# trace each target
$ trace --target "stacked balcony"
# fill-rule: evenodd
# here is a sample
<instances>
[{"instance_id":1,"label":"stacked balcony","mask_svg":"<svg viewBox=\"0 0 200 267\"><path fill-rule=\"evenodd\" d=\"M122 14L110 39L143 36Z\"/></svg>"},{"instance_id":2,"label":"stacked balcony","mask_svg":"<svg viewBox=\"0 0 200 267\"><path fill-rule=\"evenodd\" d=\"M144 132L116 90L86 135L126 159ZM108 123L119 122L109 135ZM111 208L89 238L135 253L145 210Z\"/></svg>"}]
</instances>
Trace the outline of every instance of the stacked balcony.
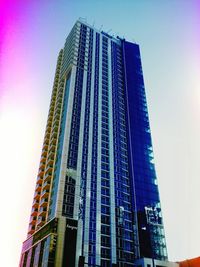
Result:
<instances>
[{"instance_id":1,"label":"stacked balcony","mask_svg":"<svg viewBox=\"0 0 200 267\"><path fill-rule=\"evenodd\" d=\"M46 217L47 209L47 207L43 206L41 208L40 206L39 213L39 217Z\"/></svg>"},{"instance_id":2,"label":"stacked balcony","mask_svg":"<svg viewBox=\"0 0 200 267\"><path fill-rule=\"evenodd\" d=\"M37 217L35 216L31 216L29 225L31 225L35 226Z\"/></svg>"},{"instance_id":3,"label":"stacked balcony","mask_svg":"<svg viewBox=\"0 0 200 267\"><path fill-rule=\"evenodd\" d=\"M53 167L54 161L54 157L50 157L50 155L49 153L47 160L47 165L52 165Z\"/></svg>"},{"instance_id":4,"label":"stacked balcony","mask_svg":"<svg viewBox=\"0 0 200 267\"><path fill-rule=\"evenodd\" d=\"M33 207L31 211L31 216L37 216L38 212L38 208L36 206L35 208Z\"/></svg>"},{"instance_id":5,"label":"stacked balcony","mask_svg":"<svg viewBox=\"0 0 200 267\"><path fill-rule=\"evenodd\" d=\"M46 149L42 149L42 157L45 157L46 159L47 153L48 151Z\"/></svg>"},{"instance_id":6,"label":"stacked balcony","mask_svg":"<svg viewBox=\"0 0 200 267\"><path fill-rule=\"evenodd\" d=\"M41 216L38 217L37 226L38 228L42 227L45 223L45 217Z\"/></svg>"},{"instance_id":7,"label":"stacked balcony","mask_svg":"<svg viewBox=\"0 0 200 267\"><path fill-rule=\"evenodd\" d=\"M50 181L45 181L43 185L43 189L50 189L50 183L51 185Z\"/></svg>"},{"instance_id":8,"label":"stacked balcony","mask_svg":"<svg viewBox=\"0 0 200 267\"><path fill-rule=\"evenodd\" d=\"M46 198L49 196L49 189L43 189L42 193L41 194L41 199Z\"/></svg>"},{"instance_id":9,"label":"stacked balcony","mask_svg":"<svg viewBox=\"0 0 200 267\"><path fill-rule=\"evenodd\" d=\"M45 133L43 146L41 156L38 174L36 184L35 192L32 206L31 215L28 232L28 236L34 233L36 229L38 229L45 224L48 211L49 197L51 188L52 176L53 168L55 159L56 149L59 127L60 118L60 114L62 107L62 99L63 89L58 89L58 86L60 86L59 80L60 76L60 65L62 58L62 53L59 58L57 67L56 72L51 100ZM64 85L62 81L62 86Z\"/></svg>"},{"instance_id":10,"label":"stacked balcony","mask_svg":"<svg viewBox=\"0 0 200 267\"><path fill-rule=\"evenodd\" d=\"M36 191L34 195L34 200L39 200L40 198L40 192Z\"/></svg>"},{"instance_id":11,"label":"stacked balcony","mask_svg":"<svg viewBox=\"0 0 200 267\"><path fill-rule=\"evenodd\" d=\"M32 204L33 208L38 208L39 204L39 200L35 199L34 198L33 205Z\"/></svg>"},{"instance_id":12,"label":"stacked balcony","mask_svg":"<svg viewBox=\"0 0 200 267\"><path fill-rule=\"evenodd\" d=\"M48 203L48 198L44 198L42 199L41 199L40 203L40 207L47 207Z\"/></svg>"},{"instance_id":13,"label":"stacked balcony","mask_svg":"<svg viewBox=\"0 0 200 267\"><path fill-rule=\"evenodd\" d=\"M44 169L43 168L39 168L38 176L43 177L44 173Z\"/></svg>"},{"instance_id":14,"label":"stacked balcony","mask_svg":"<svg viewBox=\"0 0 200 267\"><path fill-rule=\"evenodd\" d=\"M37 179L36 183L41 185L43 180L42 177L43 176L38 176Z\"/></svg>"},{"instance_id":15,"label":"stacked balcony","mask_svg":"<svg viewBox=\"0 0 200 267\"><path fill-rule=\"evenodd\" d=\"M28 231L28 235L30 235L34 233L35 231L35 226L29 225Z\"/></svg>"}]
</instances>

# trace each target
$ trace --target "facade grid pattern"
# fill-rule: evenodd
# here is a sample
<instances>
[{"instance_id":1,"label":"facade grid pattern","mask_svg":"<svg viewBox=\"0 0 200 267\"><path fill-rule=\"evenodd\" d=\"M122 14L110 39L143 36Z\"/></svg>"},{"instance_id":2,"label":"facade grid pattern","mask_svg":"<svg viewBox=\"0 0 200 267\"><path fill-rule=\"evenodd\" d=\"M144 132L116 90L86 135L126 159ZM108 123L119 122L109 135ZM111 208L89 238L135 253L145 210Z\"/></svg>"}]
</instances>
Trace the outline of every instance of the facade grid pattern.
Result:
<instances>
[{"instance_id":1,"label":"facade grid pattern","mask_svg":"<svg viewBox=\"0 0 200 267\"><path fill-rule=\"evenodd\" d=\"M58 57L53 89L36 185L27 238L23 244L20 267L62 267L95 266L110 267L114 266L123 267L132 267L143 258L150 258L154 261L167 260L167 253L161 207L153 156L153 151L139 46L119 37L116 38L102 31L99 31L82 21L78 20L67 37L65 44Z\"/></svg>"}]
</instances>

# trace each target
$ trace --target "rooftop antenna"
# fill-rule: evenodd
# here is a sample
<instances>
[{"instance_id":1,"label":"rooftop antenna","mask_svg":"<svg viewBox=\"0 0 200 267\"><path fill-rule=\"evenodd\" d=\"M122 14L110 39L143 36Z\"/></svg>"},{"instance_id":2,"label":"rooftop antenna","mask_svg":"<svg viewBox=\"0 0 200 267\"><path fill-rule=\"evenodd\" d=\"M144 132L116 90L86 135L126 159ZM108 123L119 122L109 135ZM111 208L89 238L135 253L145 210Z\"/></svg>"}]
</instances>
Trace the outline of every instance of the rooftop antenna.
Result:
<instances>
[{"instance_id":1,"label":"rooftop antenna","mask_svg":"<svg viewBox=\"0 0 200 267\"><path fill-rule=\"evenodd\" d=\"M99 30L100 31L101 31L103 26L102 24Z\"/></svg>"}]
</instances>

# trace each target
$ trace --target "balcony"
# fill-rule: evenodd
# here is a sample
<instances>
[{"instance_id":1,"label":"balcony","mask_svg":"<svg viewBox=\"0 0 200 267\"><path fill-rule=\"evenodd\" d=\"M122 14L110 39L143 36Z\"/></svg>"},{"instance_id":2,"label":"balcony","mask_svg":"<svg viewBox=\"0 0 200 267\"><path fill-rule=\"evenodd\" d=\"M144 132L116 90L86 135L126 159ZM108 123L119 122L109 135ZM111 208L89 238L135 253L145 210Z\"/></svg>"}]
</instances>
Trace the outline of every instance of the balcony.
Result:
<instances>
[{"instance_id":1,"label":"balcony","mask_svg":"<svg viewBox=\"0 0 200 267\"><path fill-rule=\"evenodd\" d=\"M52 95L56 96L57 94L57 90L53 90Z\"/></svg>"},{"instance_id":2,"label":"balcony","mask_svg":"<svg viewBox=\"0 0 200 267\"><path fill-rule=\"evenodd\" d=\"M43 180L41 176L37 176L37 180L36 183L41 185Z\"/></svg>"},{"instance_id":3,"label":"balcony","mask_svg":"<svg viewBox=\"0 0 200 267\"><path fill-rule=\"evenodd\" d=\"M36 223L36 218L38 217L34 216L31 216L30 220L29 225L35 225Z\"/></svg>"},{"instance_id":4,"label":"balcony","mask_svg":"<svg viewBox=\"0 0 200 267\"><path fill-rule=\"evenodd\" d=\"M52 93L51 100L55 101L56 97L56 96L55 92L53 95Z\"/></svg>"},{"instance_id":5,"label":"balcony","mask_svg":"<svg viewBox=\"0 0 200 267\"><path fill-rule=\"evenodd\" d=\"M43 185L43 189L49 189L50 187L50 181L46 181Z\"/></svg>"},{"instance_id":6,"label":"balcony","mask_svg":"<svg viewBox=\"0 0 200 267\"><path fill-rule=\"evenodd\" d=\"M45 167L45 161L43 157L41 161L40 159L40 163L39 168L40 168L44 169Z\"/></svg>"},{"instance_id":7,"label":"balcony","mask_svg":"<svg viewBox=\"0 0 200 267\"><path fill-rule=\"evenodd\" d=\"M54 117L54 121L58 120L59 122L60 118L60 114L56 113Z\"/></svg>"},{"instance_id":8,"label":"balcony","mask_svg":"<svg viewBox=\"0 0 200 267\"><path fill-rule=\"evenodd\" d=\"M49 152L55 152L55 150L56 146L52 144L49 149Z\"/></svg>"},{"instance_id":9,"label":"balcony","mask_svg":"<svg viewBox=\"0 0 200 267\"><path fill-rule=\"evenodd\" d=\"M31 212L31 216L37 216L38 213L38 209L36 208L32 208Z\"/></svg>"},{"instance_id":10,"label":"balcony","mask_svg":"<svg viewBox=\"0 0 200 267\"><path fill-rule=\"evenodd\" d=\"M40 160L41 163L45 164L46 160L46 157L44 156L42 156Z\"/></svg>"},{"instance_id":11,"label":"balcony","mask_svg":"<svg viewBox=\"0 0 200 267\"><path fill-rule=\"evenodd\" d=\"M57 133L58 131L58 123L56 124L55 122L52 130L52 132L53 132Z\"/></svg>"},{"instance_id":12,"label":"balcony","mask_svg":"<svg viewBox=\"0 0 200 267\"><path fill-rule=\"evenodd\" d=\"M36 187L35 191L38 192L42 191L41 190L41 184L37 184Z\"/></svg>"},{"instance_id":13,"label":"balcony","mask_svg":"<svg viewBox=\"0 0 200 267\"><path fill-rule=\"evenodd\" d=\"M52 173L53 167L53 165L47 165L45 172L45 174L47 174Z\"/></svg>"},{"instance_id":14,"label":"balcony","mask_svg":"<svg viewBox=\"0 0 200 267\"><path fill-rule=\"evenodd\" d=\"M44 173L44 169L43 168L39 168L38 176L43 177Z\"/></svg>"},{"instance_id":15,"label":"balcony","mask_svg":"<svg viewBox=\"0 0 200 267\"><path fill-rule=\"evenodd\" d=\"M59 105L56 106L55 110L55 114L60 114L61 108L61 99Z\"/></svg>"},{"instance_id":16,"label":"balcony","mask_svg":"<svg viewBox=\"0 0 200 267\"><path fill-rule=\"evenodd\" d=\"M48 150L48 142L45 142L43 145L43 150Z\"/></svg>"},{"instance_id":17,"label":"balcony","mask_svg":"<svg viewBox=\"0 0 200 267\"><path fill-rule=\"evenodd\" d=\"M35 192L34 196L34 200L39 200L40 198L40 192Z\"/></svg>"},{"instance_id":18,"label":"balcony","mask_svg":"<svg viewBox=\"0 0 200 267\"><path fill-rule=\"evenodd\" d=\"M55 154L55 152L49 151L48 156L48 158L54 158Z\"/></svg>"},{"instance_id":19,"label":"balcony","mask_svg":"<svg viewBox=\"0 0 200 267\"><path fill-rule=\"evenodd\" d=\"M47 142L48 142L50 135L50 131L46 131L45 134L44 141Z\"/></svg>"},{"instance_id":20,"label":"balcony","mask_svg":"<svg viewBox=\"0 0 200 267\"><path fill-rule=\"evenodd\" d=\"M43 198L40 203L40 207L47 207L48 203L48 198Z\"/></svg>"},{"instance_id":21,"label":"balcony","mask_svg":"<svg viewBox=\"0 0 200 267\"><path fill-rule=\"evenodd\" d=\"M47 198L49 194L49 191L50 190L46 189L42 191L41 195L41 199L46 198Z\"/></svg>"},{"instance_id":22,"label":"balcony","mask_svg":"<svg viewBox=\"0 0 200 267\"><path fill-rule=\"evenodd\" d=\"M37 226L41 227L42 226L45 224L45 217L40 216L39 218L38 216L38 219Z\"/></svg>"},{"instance_id":23,"label":"balcony","mask_svg":"<svg viewBox=\"0 0 200 267\"><path fill-rule=\"evenodd\" d=\"M44 178L44 182L49 181L50 181L52 177L52 173L47 173L49 174L45 174Z\"/></svg>"},{"instance_id":24,"label":"balcony","mask_svg":"<svg viewBox=\"0 0 200 267\"><path fill-rule=\"evenodd\" d=\"M42 149L42 156L46 156L45 157L47 156L47 152L49 152L45 149Z\"/></svg>"},{"instance_id":25,"label":"balcony","mask_svg":"<svg viewBox=\"0 0 200 267\"><path fill-rule=\"evenodd\" d=\"M63 95L63 91L59 91L57 98L61 98L62 100Z\"/></svg>"},{"instance_id":26,"label":"balcony","mask_svg":"<svg viewBox=\"0 0 200 267\"><path fill-rule=\"evenodd\" d=\"M51 130L51 122L49 122L46 127L46 131L50 132Z\"/></svg>"},{"instance_id":27,"label":"balcony","mask_svg":"<svg viewBox=\"0 0 200 267\"><path fill-rule=\"evenodd\" d=\"M60 102L57 98L56 106L56 110L58 108L61 108L61 100Z\"/></svg>"},{"instance_id":28,"label":"balcony","mask_svg":"<svg viewBox=\"0 0 200 267\"><path fill-rule=\"evenodd\" d=\"M35 230L31 228L32 229L28 230L28 235L32 235L33 234Z\"/></svg>"},{"instance_id":29,"label":"balcony","mask_svg":"<svg viewBox=\"0 0 200 267\"><path fill-rule=\"evenodd\" d=\"M55 104L55 100L51 100L50 107L51 110L53 108L54 110Z\"/></svg>"},{"instance_id":30,"label":"balcony","mask_svg":"<svg viewBox=\"0 0 200 267\"><path fill-rule=\"evenodd\" d=\"M52 145L56 145L57 138L56 140L56 138L52 138L50 141L50 147Z\"/></svg>"},{"instance_id":31,"label":"balcony","mask_svg":"<svg viewBox=\"0 0 200 267\"><path fill-rule=\"evenodd\" d=\"M48 157L47 161L47 165L52 165L53 167L54 161L54 157Z\"/></svg>"},{"instance_id":32,"label":"balcony","mask_svg":"<svg viewBox=\"0 0 200 267\"><path fill-rule=\"evenodd\" d=\"M57 98L56 103L55 114L60 114L62 101L62 98Z\"/></svg>"},{"instance_id":33,"label":"balcony","mask_svg":"<svg viewBox=\"0 0 200 267\"><path fill-rule=\"evenodd\" d=\"M53 121L53 129L54 127L59 125L59 120L57 119Z\"/></svg>"},{"instance_id":34,"label":"balcony","mask_svg":"<svg viewBox=\"0 0 200 267\"><path fill-rule=\"evenodd\" d=\"M58 81L56 80L54 80L53 89L55 92L58 86Z\"/></svg>"},{"instance_id":35,"label":"balcony","mask_svg":"<svg viewBox=\"0 0 200 267\"><path fill-rule=\"evenodd\" d=\"M52 120L53 118L53 112L51 110L48 115L48 119Z\"/></svg>"},{"instance_id":36,"label":"balcony","mask_svg":"<svg viewBox=\"0 0 200 267\"><path fill-rule=\"evenodd\" d=\"M51 135L51 140L52 138L53 137L57 138L57 131L54 130Z\"/></svg>"},{"instance_id":37,"label":"balcony","mask_svg":"<svg viewBox=\"0 0 200 267\"><path fill-rule=\"evenodd\" d=\"M51 106L50 107L49 112L54 112L54 106L49 105Z\"/></svg>"},{"instance_id":38,"label":"balcony","mask_svg":"<svg viewBox=\"0 0 200 267\"><path fill-rule=\"evenodd\" d=\"M33 202L33 206L32 204L33 208L37 208L39 205L39 201L35 199Z\"/></svg>"},{"instance_id":39,"label":"balcony","mask_svg":"<svg viewBox=\"0 0 200 267\"><path fill-rule=\"evenodd\" d=\"M41 207L39 211L39 218L41 216L46 217L47 209L46 207Z\"/></svg>"},{"instance_id":40,"label":"balcony","mask_svg":"<svg viewBox=\"0 0 200 267\"><path fill-rule=\"evenodd\" d=\"M28 230L28 234L31 234L35 232L35 226L33 225L29 225Z\"/></svg>"},{"instance_id":41,"label":"balcony","mask_svg":"<svg viewBox=\"0 0 200 267\"><path fill-rule=\"evenodd\" d=\"M55 99L51 99L50 106L55 104Z\"/></svg>"},{"instance_id":42,"label":"balcony","mask_svg":"<svg viewBox=\"0 0 200 267\"><path fill-rule=\"evenodd\" d=\"M57 99L55 110L55 112L62 110L61 109L62 100L61 99Z\"/></svg>"}]
</instances>

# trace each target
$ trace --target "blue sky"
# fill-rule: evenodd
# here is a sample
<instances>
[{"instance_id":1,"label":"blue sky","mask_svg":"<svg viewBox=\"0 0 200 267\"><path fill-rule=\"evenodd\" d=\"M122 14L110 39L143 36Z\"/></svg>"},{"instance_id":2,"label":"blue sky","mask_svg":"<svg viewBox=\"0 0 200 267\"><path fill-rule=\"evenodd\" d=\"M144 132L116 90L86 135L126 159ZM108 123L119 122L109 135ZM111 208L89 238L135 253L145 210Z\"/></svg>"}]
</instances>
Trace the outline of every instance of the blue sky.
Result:
<instances>
[{"instance_id":1,"label":"blue sky","mask_svg":"<svg viewBox=\"0 0 200 267\"><path fill-rule=\"evenodd\" d=\"M156 0L103 1L94 0L42 1L36 0L33 4L23 0L15 1L0 1L4 11L3 24L1 47L0 82L1 87L0 110L0 128L2 157L1 186L8 189L8 179L12 180L13 185L10 189L10 197L5 189L0 197L2 202L7 199L7 205L2 206L2 213L6 214L7 221L1 221L1 230L5 228L1 250L4 255L2 259L5 267L17 266L22 243L26 235L36 178L53 81L57 55L75 21L80 17L85 18L88 23L111 34L123 36L128 40L136 42L140 45L154 150L155 160L163 212L169 256L170 260L176 260L199 256L200 238L200 230L199 226L200 216L199 202L200 172L199 155L200 147L200 77L199 73L200 65L200 53L199 49L200 31L199 1L171 0L162 1ZM12 250L13 259L8 258ZM10 252L5 248L11 245Z\"/></svg>"}]
</instances>

